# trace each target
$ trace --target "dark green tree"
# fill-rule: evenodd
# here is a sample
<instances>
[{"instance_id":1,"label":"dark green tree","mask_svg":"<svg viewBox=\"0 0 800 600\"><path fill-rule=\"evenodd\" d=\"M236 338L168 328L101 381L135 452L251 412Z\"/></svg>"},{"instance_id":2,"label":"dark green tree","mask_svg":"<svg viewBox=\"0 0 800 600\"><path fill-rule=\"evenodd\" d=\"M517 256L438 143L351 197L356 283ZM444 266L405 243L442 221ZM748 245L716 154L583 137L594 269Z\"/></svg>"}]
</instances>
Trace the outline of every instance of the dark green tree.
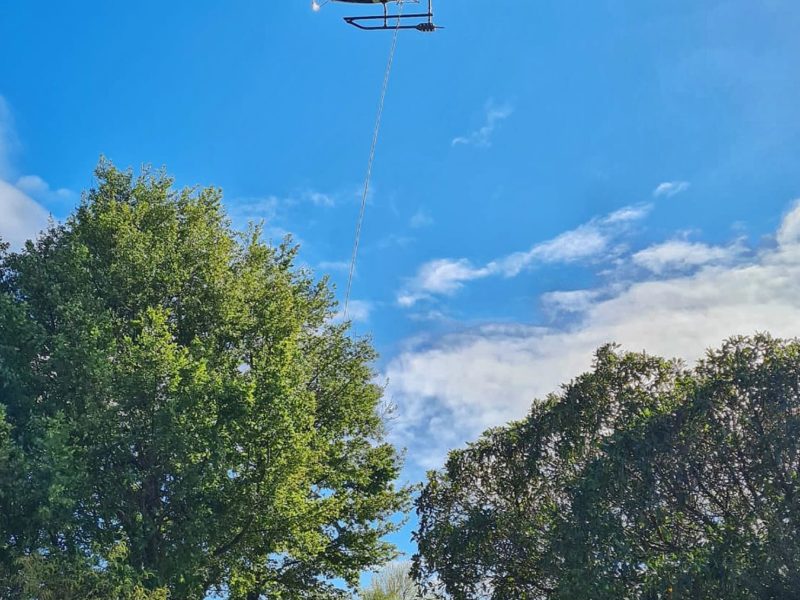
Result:
<instances>
[{"instance_id":1,"label":"dark green tree","mask_svg":"<svg viewBox=\"0 0 800 600\"><path fill-rule=\"evenodd\" d=\"M464 450L452 452L444 471L432 473L417 503L420 520L414 575L447 597L538 600L697 599L763 600L800 597L800 476L800 343L761 336L731 339L689 371L679 363L638 354L617 354L611 347L599 350L593 369L534 407L527 419L489 432Z\"/></svg>"},{"instance_id":2,"label":"dark green tree","mask_svg":"<svg viewBox=\"0 0 800 600\"><path fill-rule=\"evenodd\" d=\"M176 190L166 174L145 172L137 178L102 161L96 172L97 183L64 225L55 225L20 252L0 251L0 592L2 598L139 598L168 593L171 599L197 599L222 588L231 599L326 598L341 595L334 583L338 578L355 587L360 571L393 558L393 548L381 539L395 527L390 517L407 505L408 492L393 485L401 465L396 450L385 442L379 407L383 390L375 385L370 341L347 336L347 326L333 323L335 304L329 286L295 265L296 249L288 241L276 248L264 243L257 225L242 234L230 226L217 189Z\"/></svg>"}]
</instances>

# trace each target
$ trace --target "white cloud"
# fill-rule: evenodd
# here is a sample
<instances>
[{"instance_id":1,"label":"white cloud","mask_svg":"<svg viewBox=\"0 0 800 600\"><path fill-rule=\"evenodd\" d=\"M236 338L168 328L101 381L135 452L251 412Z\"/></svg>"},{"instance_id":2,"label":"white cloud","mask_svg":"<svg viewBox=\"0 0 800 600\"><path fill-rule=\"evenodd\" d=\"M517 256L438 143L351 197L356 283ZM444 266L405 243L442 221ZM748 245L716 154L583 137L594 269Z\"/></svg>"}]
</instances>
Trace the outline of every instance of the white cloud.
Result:
<instances>
[{"instance_id":1,"label":"white cloud","mask_svg":"<svg viewBox=\"0 0 800 600\"><path fill-rule=\"evenodd\" d=\"M268 196L261 198L242 198L228 202L226 202L229 214L233 220L238 222L242 225L247 222L271 221L276 219L282 200L276 196Z\"/></svg>"},{"instance_id":2,"label":"white cloud","mask_svg":"<svg viewBox=\"0 0 800 600\"><path fill-rule=\"evenodd\" d=\"M729 262L746 250L739 244L725 246L712 246L697 242L693 243L683 240L672 240L649 247L634 254L631 258L635 264L657 274L672 270L685 270L709 264Z\"/></svg>"},{"instance_id":3,"label":"white cloud","mask_svg":"<svg viewBox=\"0 0 800 600\"><path fill-rule=\"evenodd\" d=\"M631 205L623 207L609 214L602 220L603 224L610 225L615 224L632 222L640 220L646 217L652 211L653 205L646 202L645 204Z\"/></svg>"},{"instance_id":4,"label":"white cloud","mask_svg":"<svg viewBox=\"0 0 800 600\"><path fill-rule=\"evenodd\" d=\"M317 266L318 270L325 272L346 272L349 270L350 264L348 261L322 261Z\"/></svg>"},{"instance_id":5,"label":"white cloud","mask_svg":"<svg viewBox=\"0 0 800 600\"><path fill-rule=\"evenodd\" d=\"M225 201L232 219L243 222L248 221L274 221L285 219L290 212L297 207L310 204L316 207L329 208L336 206L339 195L326 193L307 188L287 196L269 195L261 197L243 197Z\"/></svg>"},{"instance_id":6,"label":"white cloud","mask_svg":"<svg viewBox=\"0 0 800 600\"><path fill-rule=\"evenodd\" d=\"M346 319L355 323L363 323L369 321L369 319L374 307L372 302L360 300L350 300L348 306ZM334 320L339 321L343 320L345 318L344 309L342 306L342 310L335 315Z\"/></svg>"},{"instance_id":7,"label":"white cloud","mask_svg":"<svg viewBox=\"0 0 800 600\"><path fill-rule=\"evenodd\" d=\"M312 190L306 190L301 195L302 199L320 207L332 207L336 205L336 200L333 195Z\"/></svg>"},{"instance_id":8,"label":"white cloud","mask_svg":"<svg viewBox=\"0 0 800 600\"><path fill-rule=\"evenodd\" d=\"M690 183L686 181L672 181L668 182L664 182L658 185L653 192L653 196L657 198L660 197L672 197L688 190L690 186Z\"/></svg>"},{"instance_id":9,"label":"white cloud","mask_svg":"<svg viewBox=\"0 0 800 600\"><path fill-rule=\"evenodd\" d=\"M486 105L485 112L485 125L465 136L460 136L455 138L451 141L452 146L463 145L471 145L479 147L487 147L491 145L491 139L499 123L511 116L513 113L513 108L510 104L496 105L493 100L489 100Z\"/></svg>"},{"instance_id":10,"label":"white cloud","mask_svg":"<svg viewBox=\"0 0 800 600\"><path fill-rule=\"evenodd\" d=\"M52 189L49 184L40 177L36 175L27 175L19 178L16 183L16 187L30 196L42 201L51 202L70 202L75 200L76 194L72 191L66 188Z\"/></svg>"},{"instance_id":11,"label":"white cloud","mask_svg":"<svg viewBox=\"0 0 800 600\"><path fill-rule=\"evenodd\" d=\"M466 259L436 259L421 266L409 289L398 294L398 303L404 307L410 307L420 300L435 294L452 294L463 287L465 282L493 274L495 267L491 264L484 267L476 268Z\"/></svg>"},{"instance_id":12,"label":"white cloud","mask_svg":"<svg viewBox=\"0 0 800 600\"><path fill-rule=\"evenodd\" d=\"M452 321L449 315L442 311L434 309L425 311L408 314L410 320L422 323L447 323Z\"/></svg>"},{"instance_id":13,"label":"white cloud","mask_svg":"<svg viewBox=\"0 0 800 600\"><path fill-rule=\"evenodd\" d=\"M35 201L16 187L0 179L0 237L4 241L10 243L13 249L19 249L27 239L32 239L36 237L37 233L47 227L49 213Z\"/></svg>"},{"instance_id":14,"label":"white cloud","mask_svg":"<svg viewBox=\"0 0 800 600\"><path fill-rule=\"evenodd\" d=\"M425 210L420 208L411 218L409 221L409 225L413 228L421 228L426 227L432 225L434 221L430 214Z\"/></svg>"},{"instance_id":15,"label":"white cloud","mask_svg":"<svg viewBox=\"0 0 800 600\"><path fill-rule=\"evenodd\" d=\"M572 291L555 291L546 293L542 295L541 300L547 310L554 313L578 313L586 311L601 293L597 290L574 290Z\"/></svg>"},{"instance_id":16,"label":"white cloud","mask_svg":"<svg viewBox=\"0 0 800 600\"><path fill-rule=\"evenodd\" d=\"M306 187L287 196L271 195L249 197L225 198L225 204L228 215L237 228L245 228L251 223L262 225L263 231L263 237L273 243L279 243L289 236L295 244L305 245L303 239L293 230L287 229L287 225L297 222L298 211L306 209L311 205L316 208L324 209L336 207L340 195L320 192ZM309 219L308 211L302 213L305 219Z\"/></svg>"},{"instance_id":17,"label":"white cloud","mask_svg":"<svg viewBox=\"0 0 800 600\"><path fill-rule=\"evenodd\" d=\"M524 325L486 326L413 344L389 363L384 372L389 381L388 393L399 409L393 434L399 443L414 447L413 456L420 467L438 466L448 450L476 437L483 429L525 416L533 399L541 398L590 366L593 350L608 342L619 342L625 349L695 360L709 347L732 335L766 331L785 337L800 336L800 202L785 217L776 235L776 247L739 254L734 263L704 264L690 274L663 274L651 280L630 282L615 289L586 290L573 295L553 295L543 298L577 311L577 319L569 327L541 328Z\"/></svg>"},{"instance_id":18,"label":"white cloud","mask_svg":"<svg viewBox=\"0 0 800 600\"><path fill-rule=\"evenodd\" d=\"M408 281L397 297L398 305L409 308L421 300L437 295L451 295L461 289L466 282L491 276L514 277L535 264L569 263L589 259L599 259L606 255L612 255L615 251L611 246L612 239L632 222L644 218L651 209L651 205L628 206L603 217L596 218L572 230L560 234L554 238L534 245L529 250L510 254L492 261L483 266L475 266L467 258L451 259L435 259L422 265L415 276Z\"/></svg>"},{"instance_id":19,"label":"white cloud","mask_svg":"<svg viewBox=\"0 0 800 600\"><path fill-rule=\"evenodd\" d=\"M12 249L19 249L27 239L32 239L47 226L49 214L34 198L47 201L55 199L53 194L64 197L70 193L66 190L52 191L44 180L37 176L21 177L15 186L8 180L13 174L13 166L11 162L11 155L18 145L10 107L4 98L0 95L0 238L11 244Z\"/></svg>"},{"instance_id":20,"label":"white cloud","mask_svg":"<svg viewBox=\"0 0 800 600\"><path fill-rule=\"evenodd\" d=\"M513 277L532 264L536 262L548 263L571 262L594 256L605 251L609 244L610 237L609 233L595 223L590 223L559 235L554 239L537 244L528 251L510 255L498 261L499 271L507 277Z\"/></svg>"},{"instance_id":21,"label":"white cloud","mask_svg":"<svg viewBox=\"0 0 800 600\"><path fill-rule=\"evenodd\" d=\"M782 246L789 246L795 244L800 243L800 200L797 200L789 212L784 217L777 234L777 242Z\"/></svg>"},{"instance_id":22,"label":"white cloud","mask_svg":"<svg viewBox=\"0 0 800 600\"><path fill-rule=\"evenodd\" d=\"M276 196L268 196L261 198L242 198L225 201L227 213L236 228L245 229L251 224L262 227L262 238L273 244L279 244L289 237L293 243L303 246L304 242L300 236L282 226L283 214L285 206L284 200Z\"/></svg>"},{"instance_id":23,"label":"white cloud","mask_svg":"<svg viewBox=\"0 0 800 600\"><path fill-rule=\"evenodd\" d=\"M18 144L15 132L10 108L4 97L0 94L0 178L8 177L11 172L11 154Z\"/></svg>"},{"instance_id":24,"label":"white cloud","mask_svg":"<svg viewBox=\"0 0 800 600\"><path fill-rule=\"evenodd\" d=\"M380 239L375 245L379 249L384 249L396 247L405 247L414 242L414 238L412 237L394 233L391 233Z\"/></svg>"}]
</instances>

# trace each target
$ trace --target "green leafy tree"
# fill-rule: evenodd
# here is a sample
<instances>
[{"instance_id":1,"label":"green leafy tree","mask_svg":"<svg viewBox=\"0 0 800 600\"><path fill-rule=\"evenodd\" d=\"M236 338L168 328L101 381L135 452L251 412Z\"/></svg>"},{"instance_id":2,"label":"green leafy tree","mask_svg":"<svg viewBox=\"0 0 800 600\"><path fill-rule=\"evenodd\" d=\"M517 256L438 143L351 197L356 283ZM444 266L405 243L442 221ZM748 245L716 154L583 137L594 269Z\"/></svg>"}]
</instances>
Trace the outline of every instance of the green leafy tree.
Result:
<instances>
[{"instance_id":1,"label":"green leafy tree","mask_svg":"<svg viewBox=\"0 0 800 600\"><path fill-rule=\"evenodd\" d=\"M420 520L414 575L445 596L460 600L476 598L540 600L692 599L761 600L796 597L800 584L800 476L800 343L761 336L731 339L690 370L675 362L638 354L619 354L607 347L598 351L593 370L565 386L562 392L534 405L527 419L486 433L479 441L451 454L444 471L432 473L417 503Z\"/></svg>"},{"instance_id":2,"label":"green leafy tree","mask_svg":"<svg viewBox=\"0 0 800 600\"><path fill-rule=\"evenodd\" d=\"M33 590L62 585L59 598L66 598L67 580L76 584L75 597L138 597L153 593L194 600L221 589L232 599L324 598L342 595L335 580L356 586L360 570L389 561L395 553L382 537L395 528L390 516L406 507L408 491L393 487L401 464L394 448L386 442L379 410L382 390L373 383L374 352L368 340L349 338L346 326L331 321L336 306L327 283L295 265L296 249L287 242L275 248L262 242L258 226L240 234L229 225L217 189L176 190L166 174L146 172L137 177L102 161L96 172L97 184L65 224L53 227L18 253L0 250L0 594L4 598L45 598Z\"/></svg>"}]
</instances>

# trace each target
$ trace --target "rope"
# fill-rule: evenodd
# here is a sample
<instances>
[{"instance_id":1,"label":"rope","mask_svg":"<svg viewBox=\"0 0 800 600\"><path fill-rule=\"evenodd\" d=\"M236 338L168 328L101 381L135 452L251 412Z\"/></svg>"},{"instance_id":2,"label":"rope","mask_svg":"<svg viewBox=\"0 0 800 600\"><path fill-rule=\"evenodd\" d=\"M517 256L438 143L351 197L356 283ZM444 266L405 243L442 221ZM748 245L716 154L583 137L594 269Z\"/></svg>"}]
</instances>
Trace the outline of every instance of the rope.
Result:
<instances>
[{"instance_id":1,"label":"rope","mask_svg":"<svg viewBox=\"0 0 800 600\"><path fill-rule=\"evenodd\" d=\"M386 96L400 29L403 6L403 0L398 0L398 8L397 25L394 30L393 38L383 82L369 157L367 170L359 215L356 228L354 245L350 265L343 312L343 320L347 321L349 304L355 268L358 254L360 238L365 212L380 129Z\"/></svg>"}]
</instances>

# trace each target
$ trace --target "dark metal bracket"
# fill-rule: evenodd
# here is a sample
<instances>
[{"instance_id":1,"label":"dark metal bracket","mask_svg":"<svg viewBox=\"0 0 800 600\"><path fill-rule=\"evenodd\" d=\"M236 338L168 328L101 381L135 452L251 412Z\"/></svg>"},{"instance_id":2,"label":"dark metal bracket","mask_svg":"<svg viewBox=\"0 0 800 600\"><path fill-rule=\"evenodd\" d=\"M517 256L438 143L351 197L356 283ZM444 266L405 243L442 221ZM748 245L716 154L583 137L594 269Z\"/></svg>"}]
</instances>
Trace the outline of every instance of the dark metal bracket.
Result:
<instances>
[{"instance_id":1,"label":"dark metal bracket","mask_svg":"<svg viewBox=\"0 0 800 600\"><path fill-rule=\"evenodd\" d=\"M383 30L394 30L398 29L409 30L413 29L422 32L433 32L442 28L433 24L433 17L432 0L428 0L428 12L415 14L399 14L389 15L387 9L387 2L383 1L384 15L344 17L345 22L359 29L368 31ZM415 20L419 22L411 24L407 23L408 20Z\"/></svg>"},{"instance_id":2,"label":"dark metal bracket","mask_svg":"<svg viewBox=\"0 0 800 600\"><path fill-rule=\"evenodd\" d=\"M360 29L369 31L376 30L413 29L424 32L432 32L442 27L435 26L431 21L433 17L433 13L420 13L420 14L373 16L345 17L344 19L347 23ZM425 21L414 24L402 24L402 21L409 19L426 19ZM402 20L400 25L390 23L391 20L396 23L398 19ZM370 24L376 21L380 21L380 24Z\"/></svg>"}]
</instances>

